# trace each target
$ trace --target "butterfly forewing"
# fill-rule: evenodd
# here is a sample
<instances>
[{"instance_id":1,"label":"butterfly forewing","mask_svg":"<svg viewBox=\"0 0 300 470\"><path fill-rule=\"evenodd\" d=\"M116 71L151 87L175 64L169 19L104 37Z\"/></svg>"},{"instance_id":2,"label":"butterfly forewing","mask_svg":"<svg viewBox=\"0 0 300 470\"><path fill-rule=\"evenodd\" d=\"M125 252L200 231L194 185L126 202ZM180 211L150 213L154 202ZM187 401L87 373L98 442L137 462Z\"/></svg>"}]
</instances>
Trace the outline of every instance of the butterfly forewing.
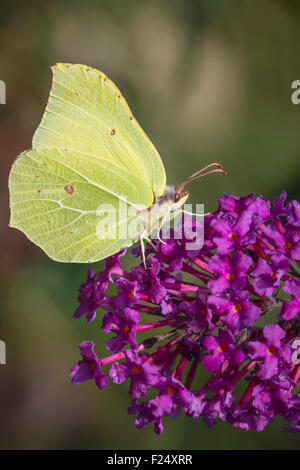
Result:
<instances>
[{"instance_id":1,"label":"butterfly forewing","mask_svg":"<svg viewBox=\"0 0 300 470\"><path fill-rule=\"evenodd\" d=\"M164 167L158 153L133 116L126 102L118 89L103 73L84 65L58 64L53 69L53 81L49 99L43 118L33 138L33 149L39 149L46 146L57 147L85 154L94 159L100 159L125 169L131 174L138 177L150 186L157 196L161 196L164 190L166 180ZM152 201L148 200L148 208Z\"/></svg>"}]
</instances>

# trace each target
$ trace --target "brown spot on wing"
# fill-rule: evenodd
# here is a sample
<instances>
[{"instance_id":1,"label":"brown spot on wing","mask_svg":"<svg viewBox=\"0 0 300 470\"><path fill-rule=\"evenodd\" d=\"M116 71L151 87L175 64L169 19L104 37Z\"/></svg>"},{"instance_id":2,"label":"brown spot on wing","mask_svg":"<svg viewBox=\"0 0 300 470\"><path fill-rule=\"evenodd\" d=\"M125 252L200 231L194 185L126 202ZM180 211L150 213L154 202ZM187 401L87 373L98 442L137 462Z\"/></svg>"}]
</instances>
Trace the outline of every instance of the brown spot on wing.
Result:
<instances>
[{"instance_id":1,"label":"brown spot on wing","mask_svg":"<svg viewBox=\"0 0 300 470\"><path fill-rule=\"evenodd\" d=\"M66 185L64 188L64 190L68 193L66 194L72 195L74 192L75 191L73 186L71 185Z\"/></svg>"}]
</instances>

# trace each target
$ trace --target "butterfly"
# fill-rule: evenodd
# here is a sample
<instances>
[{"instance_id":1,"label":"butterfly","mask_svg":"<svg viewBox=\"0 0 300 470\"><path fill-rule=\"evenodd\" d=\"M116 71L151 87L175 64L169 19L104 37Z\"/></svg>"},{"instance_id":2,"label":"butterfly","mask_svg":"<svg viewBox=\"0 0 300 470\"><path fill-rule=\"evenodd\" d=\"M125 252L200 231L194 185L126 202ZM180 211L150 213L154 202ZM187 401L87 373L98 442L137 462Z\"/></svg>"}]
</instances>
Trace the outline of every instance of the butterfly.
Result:
<instances>
[{"instance_id":1,"label":"butterfly","mask_svg":"<svg viewBox=\"0 0 300 470\"><path fill-rule=\"evenodd\" d=\"M118 88L105 74L86 65L59 63L52 67L53 77L51 91L43 117L33 137L32 148L20 154L11 168L9 179L10 205L11 211L10 226L20 230L52 259L56 261L82 263L96 262L118 252L140 240L144 257L144 240L151 242L151 238L162 227L169 216L173 217L180 212L189 195L184 186L206 174L217 173L226 174L222 166L215 163L206 166L176 187L166 185L166 175L163 163L156 149L136 120Z\"/></svg>"}]
</instances>

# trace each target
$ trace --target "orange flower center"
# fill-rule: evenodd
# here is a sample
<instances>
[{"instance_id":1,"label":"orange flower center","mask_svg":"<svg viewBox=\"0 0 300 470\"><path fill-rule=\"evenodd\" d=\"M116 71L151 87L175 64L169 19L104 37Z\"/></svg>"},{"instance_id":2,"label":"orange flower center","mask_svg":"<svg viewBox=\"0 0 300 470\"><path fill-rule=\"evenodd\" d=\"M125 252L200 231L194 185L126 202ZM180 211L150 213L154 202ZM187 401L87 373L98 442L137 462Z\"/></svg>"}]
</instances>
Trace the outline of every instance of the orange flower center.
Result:
<instances>
[{"instance_id":1,"label":"orange flower center","mask_svg":"<svg viewBox=\"0 0 300 470\"><path fill-rule=\"evenodd\" d=\"M292 246L290 242L285 242L283 246L285 249L290 249Z\"/></svg>"},{"instance_id":2,"label":"orange flower center","mask_svg":"<svg viewBox=\"0 0 300 470\"><path fill-rule=\"evenodd\" d=\"M175 393L175 389L171 386L167 386L169 387L167 389L170 394L174 394Z\"/></svg>"},{"instance_id":3,"label":"orange flower center","mask_svg":"<svg viewBox=\"0 0 300 470\"><path fill-rule=\"evenodd\" d=\"M126 336L127 335L130 329L130 328L127 324L124 328L124 332Z\"/></svg>"},{"instance_id":4,"label":"orange flower center","mask_svg":"<svg viewBox=\"0 0 300 470\"><path fill-rule=\"evenodd\" d=\"M204 317L207 316L207 312L208 314L207 309L203 308L201 311L201 315Z\"/></svg>"},{"instance_id":5,"label":"orange flower center","mask_svg":"<svg viewBox=\"0 0 300 470\"><path fill-rule=\"evenodd\" d=\"M129 298L131 299L133 297L134 293L133 288L129 293Z\"/></svg>"},{"instance_id":6,"label":"orange flower center","mask_svg":"<svg viewBox=\"0 0 300 470\"><path fill-rule=\"evenodd\" d=\"M277 272L275 271L271 273L271 275L272 279L276 280L277 278Z\"/></svg>"},{"instance_id":7,"label":"orange flower center","mask_svg":"<svg viewBox=\"0 0 300 470\"><path fill-rule=\"evenodd\" d=\"M227 278L227 279L232 280L234 280L236 276L234 273L228 273Z\"/></svg>"},{"instance_id":8,"label":"orange flower center","mask_svg":"<svg viewBox=\"0 0 300 470\"><path fill-rule=\"evenodd\" d=\"M276 353L276 348L272 347L269 347L267 351L268 353L268 354L272 355Z\"/></svg>"},{"instance_id":9,"label":"orange flower center","mask_svg":"<svg viewBox=\"0 0 300 470\"><path fill-rule=\"evenodd\" d=\"M232 240L235 240L237 238L237 234L233 232L229 234L229 238Z\"/></svg>"},{"instance_id":10,"label":"orange flower center","mask_svg":"<svg viewBox=\"0 0 300 470\"><path fill-rule=\"evenodd\" d=\"M224 352L226 351L227 347L228 346L224 343L222 343L218 346L218 350Z\"/></svg>"},{"instance_id":11,"label":"orange flower center","mask_svg":"<svg viewBox=\"0 0 300 470\"><path fill-rule=\"evenodd\" d=\"M235 312L239 312L243 309L242 308L241 304L235 304L233 307L233 311Z\"/></svg>"},{"instance_id":12,"label":"orange flower center","mask_svg":"<svg viewBox=\"0 0 300 470\"><path fill-rule=\"evenodd\" d=\"M140 373L140 369L136 366L133 366L132 369L133 374L138 375Z\"/></svg>"}]
</instances>

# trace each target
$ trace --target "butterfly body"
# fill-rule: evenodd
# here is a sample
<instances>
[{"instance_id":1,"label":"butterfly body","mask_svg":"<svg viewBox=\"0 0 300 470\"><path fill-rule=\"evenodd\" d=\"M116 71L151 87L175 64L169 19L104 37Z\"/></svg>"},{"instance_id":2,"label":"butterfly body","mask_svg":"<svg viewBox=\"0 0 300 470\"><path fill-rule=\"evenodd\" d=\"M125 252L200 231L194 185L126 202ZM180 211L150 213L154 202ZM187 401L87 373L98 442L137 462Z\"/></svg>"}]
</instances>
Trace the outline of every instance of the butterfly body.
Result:
<instances>
[{"instance_id":1,"label":"butterfly body","mask_svg":"<svg viewBox=\"0 0 300 470\"><path fill-rule=\"evenodd\" d=\"M169 227L173 219L182 212L181 207L184 204L190 194L188 192L183 196L178 195L174 186L166 185L163 196L154 201L154 203L147 209L143 209L137 212L140 221L141 221L143 229L135 241L138 241L141 237L153 239L155 238L159 238L159 233L161 228L166 225Z\"/></svg>"}]
</instances>

